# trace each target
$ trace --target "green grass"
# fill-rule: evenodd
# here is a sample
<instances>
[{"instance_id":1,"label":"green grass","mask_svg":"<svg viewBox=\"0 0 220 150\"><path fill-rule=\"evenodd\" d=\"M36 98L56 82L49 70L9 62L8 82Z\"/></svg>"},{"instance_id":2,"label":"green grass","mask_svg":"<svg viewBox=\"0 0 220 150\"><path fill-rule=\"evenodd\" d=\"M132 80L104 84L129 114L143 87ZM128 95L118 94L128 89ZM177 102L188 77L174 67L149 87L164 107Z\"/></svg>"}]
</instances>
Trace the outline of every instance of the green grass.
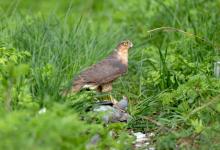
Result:
<instances>
[{"instance_id":1,"label":"green grass","mask_svg":"<svg viewBox=\"0 0 220 150\"><path fill-rule=\"evenodd\" d=\"M219 11L220 1L188 0L175 0L137 1L129 0L125 2L121 0L115 1L88 0L81 2L80 0L74 1L36 1L15 0L8 2L1 0L0 5L0 42L0 46L5 48L0 48L0 90L1 112L0 127L1 137L0 147L10 149L28 149L32 148L37 149L71 149L75 148L84 149L90 138L97 132L102 135L103 140L98 145L99 149L112 146L118 149L123 149L125 144L129 150L130 137L127 133L128 128L137 131L155 132L156 136L151 142L159 149L175 149L176 144L183 149L216 149L220 146L218 133L220 129L219 118L220 104L218 100L220 85L220 81L213 76L213 65L215 61L219 60L220 10ZM105 128L95 117L85 113L86 109L92 105L94 99L98 99L100 95L86 92L69 97L62 97L58 94L62 88L69 85L74 75L83 69L107 56L115 47L117 43L125 39L129 39L134 43L134 47L129 52L129 72L114 83L113 96L119 99L124 95L128 96L130 104L129 111L133 117L126 127L120 127ZM75 138L69 134L76 126L86 126L76 130L76 136L88 131L88 135L79 140L81 144L71 142ZM36 115L38 110L45 106L49 111L43 117ZM107 137L110 130L117 132L124 133L121 137ZM48 132L48 138L40 140L44 136L44 132ZM161 27L173 27L171 28L162 28L155 31L150 30ZM11 143L11 147L3 143ZM67 130L64 134L61 129ZM14 143L16 138L21 139ZM16 127L22 129L16 131ZM122 142L117 143L117 139Z\"/></svg>"}]
</instances>

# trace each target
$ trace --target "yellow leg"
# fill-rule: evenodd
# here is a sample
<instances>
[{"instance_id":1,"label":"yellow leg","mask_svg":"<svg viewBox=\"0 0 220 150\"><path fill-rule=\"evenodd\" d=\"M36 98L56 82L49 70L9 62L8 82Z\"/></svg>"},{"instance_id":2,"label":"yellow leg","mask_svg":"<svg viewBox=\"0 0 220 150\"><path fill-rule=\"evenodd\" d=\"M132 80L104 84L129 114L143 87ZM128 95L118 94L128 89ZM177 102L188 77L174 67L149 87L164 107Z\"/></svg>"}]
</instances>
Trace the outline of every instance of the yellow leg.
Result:
<instances>
[{"instance_id":1,"label":"yellow leg","mask_svg":"<svg viewBox=\"0 0 220 150\"><path fill-rule=\"evenodd\" d=\"M113 103L113 107L117 109L122 112L127 112L125 110L121 109L119 105L118 106L118 101L116 100L110 95L111 101Z\"/></svg>"},{"instance_id":2,"label":"yellow leg","mask_svg":"<svg viewBox=\"0 0 220 150\"><path fill-rule=\"evenodd\" d=\"M111 93L110 96L109 94L110 100L113 104L114 105L118 103L118 101L112 97Z\"/></svg>"},{"instance_id":3,"label":"yellow leg","mask_svg":"<svg viewBox=\"0 0 220 150\"><path fill-rule=\"evenodd\" d=\"M101 91L104 92L111 92L112 91L112 83L110 83L112 82L101 85ZM113 105L117 104L118 103L117 100L112 97L111 93L110 93L109 97L111 102L113 103Z\"/></svg>"}]
</instances>

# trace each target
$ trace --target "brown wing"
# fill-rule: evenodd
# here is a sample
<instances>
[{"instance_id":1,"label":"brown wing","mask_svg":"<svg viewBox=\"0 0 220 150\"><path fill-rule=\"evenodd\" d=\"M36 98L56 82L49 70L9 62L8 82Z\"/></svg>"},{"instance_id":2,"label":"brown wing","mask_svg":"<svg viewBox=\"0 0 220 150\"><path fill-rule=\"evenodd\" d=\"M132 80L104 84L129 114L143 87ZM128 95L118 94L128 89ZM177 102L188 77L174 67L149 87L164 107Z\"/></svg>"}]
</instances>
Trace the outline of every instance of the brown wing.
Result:
<instances>
[{"instance_id":1,"label":"brown wing","mask_svg":"<svg viewBox=\"0 0 220 150\"><path fill-rule=\"evenodd\" d=\"M103 84L108 83L116 79L120 76L127 71L127 66L121 63L118 59L112 58L108 58L92 66L84 71L80 73L80 75L75 78L74 83L82 82L85 84L92 84L99 85Z\"/></svg>"}]
</instances>

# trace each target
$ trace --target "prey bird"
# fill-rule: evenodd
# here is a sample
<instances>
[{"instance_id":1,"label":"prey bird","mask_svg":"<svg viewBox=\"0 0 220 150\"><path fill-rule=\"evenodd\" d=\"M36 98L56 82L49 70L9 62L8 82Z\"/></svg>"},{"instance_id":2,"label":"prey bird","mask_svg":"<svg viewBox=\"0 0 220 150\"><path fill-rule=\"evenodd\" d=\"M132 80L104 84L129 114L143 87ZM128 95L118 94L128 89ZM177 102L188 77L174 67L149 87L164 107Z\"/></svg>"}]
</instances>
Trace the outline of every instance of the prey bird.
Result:
<instances>
[{"instance_id":1,"label":"prey bird","mask_svg":"<svg viewBox=\"0 0 220 150\"><path fill-rule=\"evenodd\" d=\"M127 72L128 68L128 50L134 45L128 40L126 40L119 43L114 51L106 58L88 68L84 70L75 77L72 84L71 88L68 91L68 93L74 92L78 92L83 89L86 89L95 90L99 92L111 92L112 90L112 83L118 78Z\"/></svg>"}]
</instances>

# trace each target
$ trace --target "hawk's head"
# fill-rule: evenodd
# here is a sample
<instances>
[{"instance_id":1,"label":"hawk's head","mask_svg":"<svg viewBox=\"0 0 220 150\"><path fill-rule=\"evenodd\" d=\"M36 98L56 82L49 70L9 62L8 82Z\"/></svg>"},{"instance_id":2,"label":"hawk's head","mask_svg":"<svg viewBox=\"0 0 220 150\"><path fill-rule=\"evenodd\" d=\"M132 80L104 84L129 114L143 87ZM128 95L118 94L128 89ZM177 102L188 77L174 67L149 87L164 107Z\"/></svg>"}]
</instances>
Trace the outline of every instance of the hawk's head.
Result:
<instances>
[{"instance_id":1,"label":"hawk's head","mask_svg":"<svg viewBox=\"0 0 220 150\"><path fill-rule=\"evenodd\" d=\"M128 49L132 47L133 45L131 41L127 40L120 42L117 47L118 51L120 49Z\"/></svg>"}]
</instances>

